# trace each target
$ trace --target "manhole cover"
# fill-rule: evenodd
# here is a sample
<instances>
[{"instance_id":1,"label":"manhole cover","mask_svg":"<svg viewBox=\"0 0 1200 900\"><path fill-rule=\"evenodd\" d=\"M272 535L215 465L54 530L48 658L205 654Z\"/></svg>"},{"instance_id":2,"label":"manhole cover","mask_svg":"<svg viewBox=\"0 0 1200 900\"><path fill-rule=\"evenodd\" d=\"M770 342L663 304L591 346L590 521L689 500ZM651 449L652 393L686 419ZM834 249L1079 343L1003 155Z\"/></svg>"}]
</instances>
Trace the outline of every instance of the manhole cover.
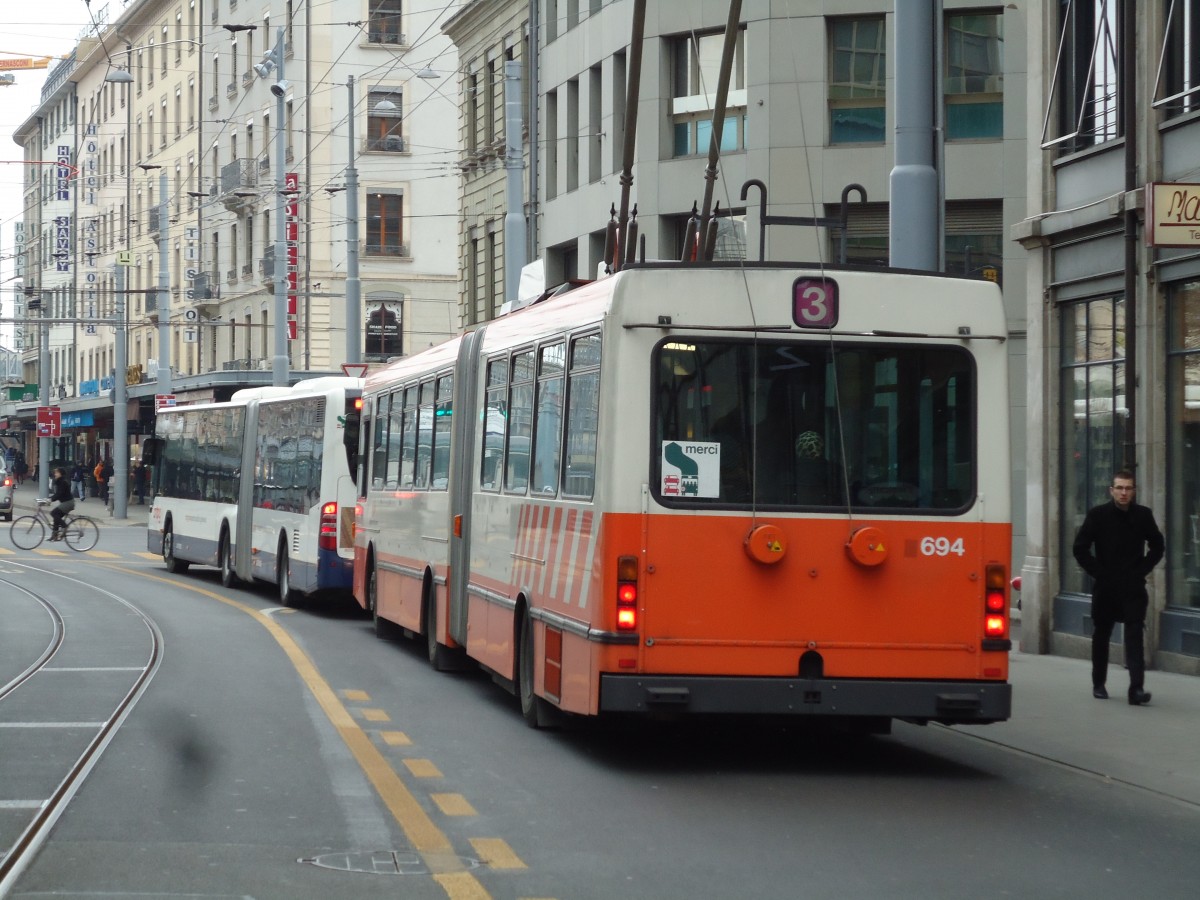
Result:
<instances>
[{"instance_id":1,"label":"manhole cover","mask_svg":"<svg viewBox=\"0 0 1200 900\"><path fill-rule=\"evenodd\" d=\"M425 875L432 874L420 854L414 851L379 850L375 851L341 851L322 854L317 856L300 858L298 862L332 870L383 875ZM466 857L456 857L466 871L479 866L478 860Z\"/></svg>"}]
</instances>

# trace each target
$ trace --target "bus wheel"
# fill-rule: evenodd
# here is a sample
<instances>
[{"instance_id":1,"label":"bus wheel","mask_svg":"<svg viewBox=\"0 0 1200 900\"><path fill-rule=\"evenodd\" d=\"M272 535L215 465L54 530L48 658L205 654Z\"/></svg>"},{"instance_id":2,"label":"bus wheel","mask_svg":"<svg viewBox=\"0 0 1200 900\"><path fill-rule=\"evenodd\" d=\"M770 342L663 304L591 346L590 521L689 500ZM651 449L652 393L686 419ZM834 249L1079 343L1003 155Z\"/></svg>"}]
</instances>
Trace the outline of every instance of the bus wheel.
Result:
<instances>
[{"instance_id":1,"label":"bus wheel","mask_svg":"<svg viewBox=\"0 0 1200 900\"><path fill-rule=\"evenodd\" d=\"M532 619L527 612L523 614L519 637L517 668L517 692L523 717L528 725L533 728L541 728L548 727L554 723L552 707L544 699L537 696L534 691L535 649L534 645Z\"/></svg>"},{"instance_id":2,"label":"bus wheel","mask_svg":"<svg viewBox=\"0 0 1200 900\"><path fill-rule=\"evenodd\" d=\"M397 640L401 632L395 623L380 617L378 609L378 586L377 571L372 561L366 577L366 590L368 610L372 615L374 630L377 637L386 640Z\"/></svg>"},{"instance_id":3,"label":"bus wheel","mask_svg":"<svg viewBox=\"0 0 1200 900\"><path fill-rule=\"evenodd\" d=\"M173 527L168 521L163 535L162 554L166 570L170 573L177 574L185 573L188 569L189 563L175 557Z\"/></svg>"},{"instance_id":4,"label":"bus wheel","mask_svg":"<svg viewBox=\"0 0 1200 900\"><path fill-rule=\"evenodd\" d=\"M221 582L223 586L228 588L236 586L238 580L234 567L228 531L223 529L221 535L219 547L219 565L221 573Z\"/></svg>"},{"instance_id":5,"label":"bus wheel","mask_svg":"<svg viewBox=\"0 0 1200 900\"><path fill-rule=\"evenodd\" d=\"M286 546L281 543L277 559L277 581L279 601L284 607L292 607L296 601L296 597L290 586L289 560Z\"/></svg>"},{"instance_id":6,"label":"bus wheel","mask_svg":"<svg viewBox=\"0 0 1200 900\"><path fill-rule=\"evenodd\" d=\"M452 669L450 649L439 643L437 639L437 616L436 593L431 585L425 596L425 632L428 658L431 666L435 671L446 671Z\"/></svg>"}]
</instances>

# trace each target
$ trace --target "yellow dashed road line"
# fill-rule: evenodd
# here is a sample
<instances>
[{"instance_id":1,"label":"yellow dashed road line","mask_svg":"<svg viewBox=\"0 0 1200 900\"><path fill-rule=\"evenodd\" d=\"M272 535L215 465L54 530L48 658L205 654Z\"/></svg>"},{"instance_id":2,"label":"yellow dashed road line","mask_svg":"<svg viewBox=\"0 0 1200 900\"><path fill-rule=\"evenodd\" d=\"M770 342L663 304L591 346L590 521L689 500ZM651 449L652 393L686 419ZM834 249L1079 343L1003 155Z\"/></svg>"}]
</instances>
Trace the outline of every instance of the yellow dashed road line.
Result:
<instances>
[{"instance_id":1,"label":"yellow dashed road line","mask_svg":"<svg viewBox=\"0 0 1200 900\"><path fill-rule=\"evenodd\" d=\"M390 746L408 746L412 744L411 740L403 731L380 731L379 733L384 743Z\"/></svg>"},{"instance_id":2,"label":"yellow dashed road line","mask_svg":"<svg viewBox=\"0 0 1200 900\"><path fill-rule=\"evenodd\" d=\"M477 816L477 812L461 793L433 793L431 798L446 816Z\"/></svg>"},{"instance_id":3,"label":"yellow dashed road line","mask_svg":"<svg viewBox=\"0 0 1200 900\"><path fill-rule=\"evenodd\" d=\"M415 777L424 778L437 778L444 777L442 773L432 761L427 759L404 759L404 764Z\"/></svg>"},{"instance_id":4,"label":"yellow dashed road line","mask_svg":"<svg viewBox=\"0 0 1200 900\"><path fill-rule=\"evenodd\" d=\"M491 868L513 870L527 868L526 864L521 860L504 840L497 838L471 838L469 841L480 859Z\"/></svg>"}]
</instances>

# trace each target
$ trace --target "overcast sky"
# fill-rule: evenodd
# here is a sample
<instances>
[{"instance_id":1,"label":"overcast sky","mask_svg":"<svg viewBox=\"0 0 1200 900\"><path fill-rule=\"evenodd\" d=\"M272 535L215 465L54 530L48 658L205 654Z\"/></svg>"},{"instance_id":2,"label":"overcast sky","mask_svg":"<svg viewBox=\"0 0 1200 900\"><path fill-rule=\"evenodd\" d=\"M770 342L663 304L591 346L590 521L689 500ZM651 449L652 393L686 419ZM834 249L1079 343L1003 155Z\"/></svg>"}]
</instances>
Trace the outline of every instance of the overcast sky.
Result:
<instances>
[{"instance_id":1,"label":"overcast sky","mask_svg":"<svg viewBox=\"0 0 1200 900\"><path fill-rule=\"evenodd\" d=\"M13 86L0 86L0 309L2 318L12 316L13 283L14 223L22 217L23 152L13 141L13 133L32 114L40 99L40 92L48 74L47 70L13 71L16 82ZM85 0L0 0L0 58L8 59L28 57L61 56L70 50L89 21L89 8ZM114 11L122 7L121 0L91 0L95 10L107 6ZM11 347L11 325L0 325L0 345Z\"/></svg>"}]
</instances>

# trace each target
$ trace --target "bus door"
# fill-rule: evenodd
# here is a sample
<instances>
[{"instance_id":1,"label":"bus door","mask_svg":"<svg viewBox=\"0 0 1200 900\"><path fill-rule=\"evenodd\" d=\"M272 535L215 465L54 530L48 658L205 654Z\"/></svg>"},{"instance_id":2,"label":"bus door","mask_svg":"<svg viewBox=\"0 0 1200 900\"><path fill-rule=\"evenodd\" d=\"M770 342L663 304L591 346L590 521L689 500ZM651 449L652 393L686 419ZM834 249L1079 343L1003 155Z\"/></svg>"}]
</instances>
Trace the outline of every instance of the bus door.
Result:
<instances>
[{"instance_id":1,"label":"bus door","mask_svg":"<svg viewBox=\"0 0 1200 900\"><path fill-rule=\"evenodd\" d=\"M238 512L234 532L231 536L233 543L234 571L243 582L250 583L253 579L253 528L256 484L261 476L256 471L259 437L259 405L257 401L247 402L245 429L246 438L243 442L240 477L238 481L237 508Z\"/></svg>"},{"instance_id":2,"label":"bus door","mask_svg":"<svg viewBox=\"0 0 1200 900\"><path fill-rule=\"evenodd\" d=\"M467 587L469 580L472 487L475 473L476 414L479 349L486 329L481 327L463 336L458 349L453 396L451 443L451 468L449 486L450 543L449 610L447 626L450 634L461 647L467 645Z\"/></svg>"}]
</instances>

